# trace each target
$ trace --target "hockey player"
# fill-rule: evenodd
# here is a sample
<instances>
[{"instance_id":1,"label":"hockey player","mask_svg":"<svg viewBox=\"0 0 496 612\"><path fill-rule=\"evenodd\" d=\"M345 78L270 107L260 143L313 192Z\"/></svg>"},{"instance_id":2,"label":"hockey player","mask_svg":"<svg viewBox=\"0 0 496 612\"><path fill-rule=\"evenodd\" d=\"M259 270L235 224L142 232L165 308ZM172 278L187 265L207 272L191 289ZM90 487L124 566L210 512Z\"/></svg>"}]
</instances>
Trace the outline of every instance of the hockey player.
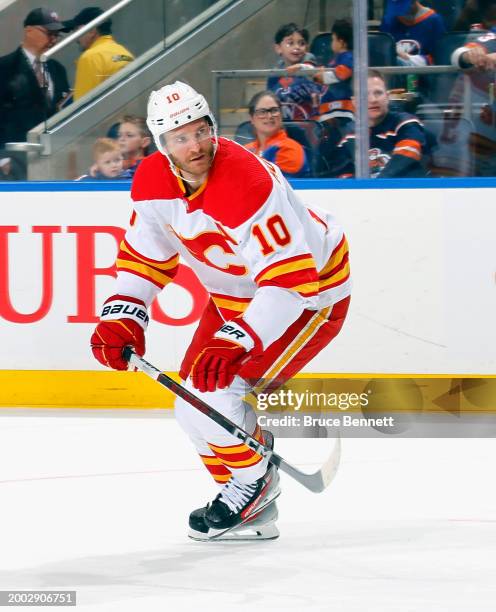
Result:
<instances>
[{"instance_id":1,"label":"hockey player","mask_svg":"<svg viewBox=\"0 0 496 612\"><path fill-rule=\"evenodd\" d=\"M159 151L144 159L135 175L131 191L134 207L131 223L117 257L116 293L105 302L101 318L91 339L93 353L101 363L118 370L128 369L121 350L131 344L139 355L144 354L148 307L162 288L174 278L180 256L191 266L211 296L181 366L180 375L186 387L262 442L263 438L254 410L242 400L250 388L260 390L291 378L339 333L348 309L350 287L347 243L342 231L330 214L304 207L277 167L233 142L217 136L216 125L205 98L183 82L176 82L152 93L149 100L147 122ZM207 469L222 488L211 504L190 513L190 536L199 539L219 538L230 531L235 537L251 526L259 538L277 538L275 499L279 493L277 470L247 446L183 400L176 399L176 419L190 437Z\"/></svg>"}]
</instances>

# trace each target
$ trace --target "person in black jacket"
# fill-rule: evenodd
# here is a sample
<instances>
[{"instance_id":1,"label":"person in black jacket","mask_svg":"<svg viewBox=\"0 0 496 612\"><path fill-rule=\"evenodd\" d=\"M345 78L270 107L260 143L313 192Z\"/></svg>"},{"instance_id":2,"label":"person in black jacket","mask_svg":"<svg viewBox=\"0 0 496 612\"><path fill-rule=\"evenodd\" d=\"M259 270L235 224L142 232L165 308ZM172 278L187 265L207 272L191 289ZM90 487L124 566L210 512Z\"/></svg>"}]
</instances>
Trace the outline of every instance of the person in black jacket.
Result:
<instances>
[{"instance_id":1,"label":"person in black jacket","mask_svg":"<svg viewBox=\"0 0 496 612\"><path fill-rule=\"evenodd\" d=\"M47 62L45 71L39 60L40 56L55 44L57 38L64 28L56 13L43 8L38 8L31 11L24 21L24 30L22 43L14 52L0 58L0 144L7 142L24 142L29 130L55 113L70 91L65 68L58 62L52 59Z\"/></svg>"},{"instance_id":2,"label":"person in black jacket","mask_svg":"<svg viewBox=\"0 0 496 612\"><path fill-rule=\"evenodd\" d=\"M368 78L368 112L370 144L369 149L369 166L371 178L394 178L399 177L420 178L428 176L425 164L429 146L423 124L416 116L403 112L389 111L389 97L384 76L376 69L369 69ZM350 122L345 128L343 137L336 149L335 158L329 161L329 165L334 168L334 175L340 178L349 178L355 175L354 161L355 149L355 141L354 124Z\"/></svg>"}]
</instances>

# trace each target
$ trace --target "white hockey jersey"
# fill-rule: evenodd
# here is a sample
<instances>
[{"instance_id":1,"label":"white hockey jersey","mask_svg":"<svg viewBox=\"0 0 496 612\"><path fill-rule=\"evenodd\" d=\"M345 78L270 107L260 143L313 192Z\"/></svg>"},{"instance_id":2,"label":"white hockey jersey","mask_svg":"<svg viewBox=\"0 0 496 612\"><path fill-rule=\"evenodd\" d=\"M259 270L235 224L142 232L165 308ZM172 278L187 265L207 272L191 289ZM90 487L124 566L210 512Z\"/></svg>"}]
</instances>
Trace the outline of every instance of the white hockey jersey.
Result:
<instances>
[{"instance_id":1,"label":"white hockey jersey","mask_svg":"<svg viewBox=\"0 0 496 612\"><path fill-rule=\"evenodd\" d=\"M136 173L131 190L134 208L130 227L120 248L117 261L117 293L143 299L148 306L157 293L174 278L180 257L192 268L209 293L225 321L242 315L266 346L282 335L304 309L320 310L348 296L350 292L350 277L347 242L341 228L329 213L304 206L276 166L257 157L232 141L221 138L207 180L195 193L187 196L184 184L171 171L164 156L158 152L143 160Z\"/></svg>"}]
</instances>

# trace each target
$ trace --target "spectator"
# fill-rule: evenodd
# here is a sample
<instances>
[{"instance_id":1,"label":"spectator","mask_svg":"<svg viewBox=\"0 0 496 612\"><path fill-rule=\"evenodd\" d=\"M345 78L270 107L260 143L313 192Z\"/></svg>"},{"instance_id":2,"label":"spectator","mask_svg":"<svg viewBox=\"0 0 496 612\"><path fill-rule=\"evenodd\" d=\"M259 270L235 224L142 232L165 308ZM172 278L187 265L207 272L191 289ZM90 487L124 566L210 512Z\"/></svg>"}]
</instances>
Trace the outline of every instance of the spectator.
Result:
<instances>
[{"instance_id":1,"label":"spectator","mask_svg":"<svg viewBox=\"0 0 496 612\"><path fill-rule=\"evenodd\" d=\"M426 139L423 126L416 116L406 113L389 111L389 99L384 77L379 71L370 69L368 80L368 114L370 130L370 141L369 158L370 174L372 178L415 177L425 177L427 173L422 164L422 159L426 151ZM348 133L344 136L337 149L340 159L336 160L336 165L339 169L338 176L343 178L354 176L354 150L355 136L352 123L347 128Z\"/></svg>"},{"instance_id":2,"label":"spectator","mask_svg":"<svg viewBox=\"0 0 496 612\"><path fill-rule=\"evenodd\" d=\"M13 163L12 158L8 157L0 159L0 181L17 181L22 180L22 176L19 170Z\"/></svg>"},{"instance_id":3,"label":"spectator","mask_svg":"<svg viewBox=\"0 0 496 612\"><path fill-rule=\"evenodd\" d=\"M471 148L475 161L475 171L477 176L496 176L496 111L494 73L496 69L496 1L487 4L481 16L484 27L489 30L474 41L470 42L455 50L452 56L452 63L468 71L470 77L472 109L472 120L474 127L471 138ZM450 96L450 103L462 104L464 97L464 79L459 77ZM456 113L454 117L459 117L461 113Z\"/></svg>"},{"instance_id":4,"label":"spectator","mask_svg":"<svg viewBox=\"0 0 496 612\"><path fill-rule=\"evenodd\" d=\"M88 174L81 176L78 180L85 181L108 180L131 179L133 175L128 171L124 170L124 161L119 144L116 141L109 138L98 138L93 146L93 164Z\"/></svg>"},{"instance_id":5,"label":"spectator","mask_svg":"<svg viewBox=\"0 0 496 612\"><path fill-rule=\"evenodd\" d=\"M148 154L152 139L144 118L133 115L126 115L119 125L117 138L120 149L124 159L124 168L129 171L133 177L139 164L143 159Z\"/></svg>"},{"instance_id":6,"label":"spectator","mask_svg":"<svg viewBox=\"0 0 496 612\"><path fill-rule=\"evenodd\" d=\"M70 90L65 68L55 60L51 59L45 64L46 71L40 61L40 56L54 45L60 33L65 28L56 13L44 8L36 8L25 17L22 43L14 52L0 58L0 144L7 142L25 142L28 131L54 114Z\"/></svg>"},{"instance_id":7,"label":"spectator","mask_svg":"<svg viewBox=\"0 0 496 612\"><path fill-rule=\"evenodd\" d=\"M280 27L277 31L274 38L276 52L281 58L275 68L286 68L289 76L280 77L276 76L270 77L267 82L267 89L273 91L283 106L283 119L288 120L297 120L313 118L318 112L318 107L320 99L321 87L307 77L301 76L290 76L294 72L307 68L315 68L314 56L308 52L309 34L307 30L300 28L293 22Z\"/></svg>"},{"instance_id":8,"label":"spectator","mask_svg":"<svg viewBox=\"0 0 496 612\"><path fill-rule=\"evenodd\" d=\"M78 99L90 91L109 77L126 66L135 58L124 46L116 42L111 34L112 20L108 19L79 37L79 44L83 51L77 62L74 91L74 100ZM72 20L63 23L69 31L78 30L104 13L99 7L87 7L79 12Z\"/></svg>"},{"instance_id":9,"label":"spectator","mask_svg":"<svg viewBox=\"0 0 496 612\"><path fill-rule=\"evenodd\" d=\"M332 159L337 145L344 133L345 128L349 122L353 121L354 106L352 100L353 50L353 31L351 22L345 19L335 20L331 30L331 49L334 55L326 68L322 68L321 72L314 76L314 80L325 86L320 101L318 120L324 125L324 133L320 148L320 154L324 160Z\"/></svg>"},{"instance_id":10,"label":"spectator","mask_svg":"<svg viewBox=\"0 0 496 612\"><path fill-rule=\"evenodd\" d=\"M331 30L331 48L334 55L326 68L322 68L320 73L314 76L314 80L321 84L326 86L321 95L319 110L319 121L324 121L335 118L345 118L349 120L353 120L352 86L353 64L353 32L352 25L347 19L338 19L334 23Z\"/></svg>"},{"instance_id":11,"label":"spectator","mask_svg":"<svg viewBox=\"0 0 496 612\"><path fill-rule=\"evenodd\" d=\"M493 0L466 0L466 2L456 21L455 20L454 30L461 31L468 31L472 29L483 29L484 27L483 23L485 10L495 1Z\"/></svg>"},{"instance_id":12,"label":"spectator","mask_svg":"<svg viewBox=\"0 0 496 612\"><path fill-rule=\"evenodd\" d=\"M267 90L255 94L249 104L249 113L256 137L254 141L247 143L246 148L261 157L276 164L286 177L299 177L308 176L310 172L309 164L304 149L300 143L288 137L282 125L282 111L280 102L274 93Z\"/></svg>"},{"instance_id":13,"label":"spectator","mask_svg":"<svg viewBox=\"0 0 496 612\"><path fill-rule=\"evenodd\" d=\"M399 65L414 66L421 66L433 63L433 55L435 44L446 31L443 19L433 9L423 6L416 0L388 0L383 20L380 27L381 31L391 34L397 43L397 61Z\"/></svg>"}]
</instances>

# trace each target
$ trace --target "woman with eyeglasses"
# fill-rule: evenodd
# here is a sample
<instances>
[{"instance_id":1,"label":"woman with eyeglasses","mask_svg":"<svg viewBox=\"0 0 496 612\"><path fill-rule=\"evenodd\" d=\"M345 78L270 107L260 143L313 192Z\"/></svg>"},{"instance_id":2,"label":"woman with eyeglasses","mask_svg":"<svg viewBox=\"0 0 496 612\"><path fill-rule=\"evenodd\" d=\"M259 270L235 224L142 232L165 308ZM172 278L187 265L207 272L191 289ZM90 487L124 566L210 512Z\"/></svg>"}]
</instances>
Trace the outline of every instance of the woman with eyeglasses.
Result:
<instances>
[{"instance_id":1,"label":"woman with eyeglasses","mask_svg":"<svg viewBox=\"0 0 496 612\"><path fill-rule=\"evenodd\" d=\"M249 104L249 110L250 118L256 139L245 145L247 149L259 156L276 164L286 177L300 177L309 176L310 168L305 150L301 144L288 136L283 127L281 105L275 94L269 90L256 93Z\"/></svg>"}]
</instances>

